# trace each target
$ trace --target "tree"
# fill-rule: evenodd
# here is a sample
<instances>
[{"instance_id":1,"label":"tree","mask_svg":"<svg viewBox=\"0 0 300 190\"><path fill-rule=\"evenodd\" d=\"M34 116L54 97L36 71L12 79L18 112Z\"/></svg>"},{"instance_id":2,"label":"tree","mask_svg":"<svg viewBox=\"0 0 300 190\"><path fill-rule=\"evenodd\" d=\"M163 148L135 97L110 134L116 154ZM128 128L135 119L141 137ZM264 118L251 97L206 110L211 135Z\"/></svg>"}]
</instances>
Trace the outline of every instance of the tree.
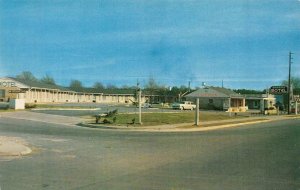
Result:
<instances>
[{"instance_id":1,"label":"tree","mask_svg":"<svg viewBox=\"0 0 300 190\"><path fill-rule=\"evenodd\" d=\"M132 90L136 89L136 86L123 85L122 84L121 89L132 89Z\"/></svg>"},{"instance_id":2,"label":"tree","mask_svg":"<svg viewBox=\"0 0 300 190\"><path fill-rule=\"evenodd\" d=\"M291 77L291 86L294 88L300 88L300 78L296 77ZM285 86L288 86L288 80L283 80L281 84Z\"/></svg>"},{"instance_id":3,"label":"tree","mask_svg":"<svg viewBox=\"0 0 300 190\"><path fill-rule=\"evenodd\" d=\"M112 89L118 89L117 86L116 86L112 84L108 84L106 88L111 90Z\"/></svg>"},{"instance_id":4,"label":"tree","mask_svg":"<svg viewBox=\"0 0 300 190\"><path fill-rule=\"evenodd\" d=\"M82 91L83 90L83 86L81 81L77 80L72 80L69 87L71 87L69 88L75 91Z\"/></svg>"},{"instance_id":5,"label":"tree","mask_svg":"<svg viewBox=\"0 0 300 190\"><path fill-rule=\"evenodd\" d=\"M149 89L147 90L152 91L159 88L160 87L158 83L157 83L153 77L151 77L148 79L148 83L145 85L145 89Z\"/></svg>"},{"instance_id":6,"label":"tree","mask_svg":"<svg viewBox=\"0 0 300 190\"><path fill-rule=\"evenodd\" d=\"M53 79L54 78L48 75L45 75L44 77L39 80L43 83L54 85L56 85L55 80Z\"/></svg>"},{"instance_id":7,"label":"tree","mask_svg":"<svg viewBox=\"0 0 300 190\"><path fill-rule=\"evenodd\" d=\"M15 77L20 80L34 81L38 81L38 79L29 71L23 71L23 72Z\"/></svg>"},{"instance_id":8,"label":"tree","mask_svg":"<svg viewBox=\"0 0 300 190\"><path fill-rule=\"evenodd\" d=\"M98 89L105 89L105 86L100 82L95 82L93 86L93 88Z\"/></svg>"},{"instance_id":9,"label":"tree","mask_svg":"<svg viewBox=\"0 0 300 190\"><path fill-rule=\"evenodd\" d=\"M294 89L300 88L300 78L298 77L291 77L291 85L293 88ZM285 86L288 86L288 80L283 80L281 84Z\"/></svg>"},{"instance_id":10,"label":"tree","mask_svg":"<svg viewBox=\"0 0 300 190\"><path fill-rule=\"evenodd\" d=\"M293 90L293 94L296 95L300 94L300 78L298 77L291 77L291 86ZM288 94L284 94L283 97L284 106L287 108L288 106ZM282 81L281 85L286 86L288 86L288 80L283 80L285 81Z\"/></svg>"}]
</instances>

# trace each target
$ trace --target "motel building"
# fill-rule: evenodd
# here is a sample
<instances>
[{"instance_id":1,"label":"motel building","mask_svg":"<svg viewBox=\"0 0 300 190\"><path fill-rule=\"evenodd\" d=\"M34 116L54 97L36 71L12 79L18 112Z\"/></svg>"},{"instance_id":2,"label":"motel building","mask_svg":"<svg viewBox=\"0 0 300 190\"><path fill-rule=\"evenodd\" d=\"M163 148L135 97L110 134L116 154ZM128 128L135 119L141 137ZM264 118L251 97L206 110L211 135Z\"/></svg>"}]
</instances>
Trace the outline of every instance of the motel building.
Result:
<instances>
[{"instance_id":1,"label":"motel building","mask_svg":"<svg viewBox=\"0 0 300 190\"><path fill-rule=\"evenodd\" d=\"M229 89L218 87L210 87L206 86L191 93L184 97L188 100L194 101L199 97L199 106L201 109L214 110L224 110L234 112L244 112L248 110L257 110L261 112L265 110L275 106L276 100L275 96L270 94L249 94L243 95L235 92Z\"/></svg>"},{"instance_id":2,"label":"motel building","mask_svg":"<svg viewBox=\"0 0 300 190\"><path fill-rule=\"evenodd\" d=\"M6 77L4 78L0 78L0 102L8 102L13 99L20 99L25 100L25 103L65 103L69 102L76 103L74 102L83 103L92 103L90 102L99 103L114 103L127 104L131 103L136 99L135 95L134 90L128 90L124 91L120 90L116 92L110 92L109 94L105 92L99 92L99 90L92 88L88 88L81 92L76 92L65 87L57 85L52 85L39 82L35 81L26 81L10 77ZM146 102L150 97L150 95L142 95L142 102Z\"/></svg>"},{"instance_id":3,"label":"motel building","mask_svg":"<svg viewBox=\"0 0 300 190\"><path fill-rule=\"evenodd\" d=\"M271 107L274 107L276 103L276 99L274 95L270 94L247 94L246 96L245 94L246 102L246 107L247 105L249 109L256 109L262 111Z\"/></svg>"},{"instance_id":4,"label":"motel building","mask_svg":"<svg viewBox=\"0 0 300 190\"><path fill-rule=\"evenodd\" d=\"M199 89L185 96L186 100L195 101L198 97L199 99L199 109L218 110L224 110L232 112L244 112L247 110L245 97L244 96L233 91L228 89L219 87L206 86L204 87Z\"/></svg>"}]
</instances>

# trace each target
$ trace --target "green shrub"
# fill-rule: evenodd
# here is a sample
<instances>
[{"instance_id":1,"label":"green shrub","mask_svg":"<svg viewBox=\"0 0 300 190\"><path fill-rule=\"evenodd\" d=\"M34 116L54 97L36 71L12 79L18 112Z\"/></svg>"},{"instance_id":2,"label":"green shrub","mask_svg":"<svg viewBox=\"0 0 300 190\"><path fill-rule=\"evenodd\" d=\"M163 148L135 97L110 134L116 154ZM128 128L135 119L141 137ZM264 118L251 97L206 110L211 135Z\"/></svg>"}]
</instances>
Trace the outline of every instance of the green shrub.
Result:
<instances>
[{"instance_id":1,"label":"green shrub","mask_svg":"<svg viewBox=\"0 0 300 190\"><path fill-rule=\"evenodd\" d=\"M106 117L112 117L116 115L117 115L118 111L118 109L114 109L116 110L110 111L108 112Z\"/></svg>"},{"instance_id":2,"label":"green shrub","mask_svg":"<svg viewBox=\"0 0 300 190\"><path fill-rule=\"evenodd\" d=\"M36 108L38 106L35 104L29 103L25 103L25 108L28 109Z\"/></svg>"},{"instance_id":3,"label":"green shrub","mask_svg":"<svg viewBox=\"0 0 300 190\"><path fill-rule=\"evenodd\" d=\"M0 109L3 110L8 110L9 109L9 105L4 105L6 106L1 106Z\"/></svg>"},{"instance_id":4,"label":"green shrub","mask_svg":"<svg viewBox=\"0 0 300 190\"><path fill-rule=\"evenodd\" d=\"M108 119L104 119L103 122L105 124L110 124L111 123Z\"/></svg>"}]
</instances>

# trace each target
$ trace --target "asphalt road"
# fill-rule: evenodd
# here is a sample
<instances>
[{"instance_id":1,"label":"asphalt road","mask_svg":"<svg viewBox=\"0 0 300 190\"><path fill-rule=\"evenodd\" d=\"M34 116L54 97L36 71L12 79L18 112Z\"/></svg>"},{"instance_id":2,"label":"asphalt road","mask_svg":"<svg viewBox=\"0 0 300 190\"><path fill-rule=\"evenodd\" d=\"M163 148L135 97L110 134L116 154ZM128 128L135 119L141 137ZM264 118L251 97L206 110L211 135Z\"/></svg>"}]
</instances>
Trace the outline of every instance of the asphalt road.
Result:
<instances>
[{"instance_id":1,"label":"asphalt road","mask_svg":"<svg viewBox=\"0 0 300 190\"><path fill-rule=\"evenodd\" d=\"M106 130L101 130L42 123L34 121L19 120L11 118L0 118L0 136L11 136L24 138L32 147L34 151L32 155L16 159L0 161L0 190L25 189L31 190L40 189L118 189L137 189L188 190L192 189L199 190L237 190L300 190L300 120L292 120L253 125L215 131L186 133L161 133L133 132Z\"/></svg>"}]
</instances>

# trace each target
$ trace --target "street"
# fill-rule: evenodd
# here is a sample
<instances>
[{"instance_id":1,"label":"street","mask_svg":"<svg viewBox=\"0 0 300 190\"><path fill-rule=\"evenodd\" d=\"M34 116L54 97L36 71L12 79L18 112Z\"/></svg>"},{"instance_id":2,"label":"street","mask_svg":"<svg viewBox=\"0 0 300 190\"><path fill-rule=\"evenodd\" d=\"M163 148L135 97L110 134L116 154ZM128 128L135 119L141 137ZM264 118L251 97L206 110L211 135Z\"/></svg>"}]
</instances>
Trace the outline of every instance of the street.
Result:
<instances>
[{"instance_id":1,"label":"street","mask_svg":"<svg viewBox=\"0 0 300 190\"><path fill-rule=\"evenodd\" d=\"M0 118L0 136L9 136L22 138L28 142L34 152L30 155L14 159L0 159L0 190L23 189L33 190L41 189L142 189L183 190L187 189L216 190L222 189L263 190L300 190L300 119L294 119L204 132L178 133L158 133L103 130L25 120L12 118Z\"/></svg>"}]
</instances>

